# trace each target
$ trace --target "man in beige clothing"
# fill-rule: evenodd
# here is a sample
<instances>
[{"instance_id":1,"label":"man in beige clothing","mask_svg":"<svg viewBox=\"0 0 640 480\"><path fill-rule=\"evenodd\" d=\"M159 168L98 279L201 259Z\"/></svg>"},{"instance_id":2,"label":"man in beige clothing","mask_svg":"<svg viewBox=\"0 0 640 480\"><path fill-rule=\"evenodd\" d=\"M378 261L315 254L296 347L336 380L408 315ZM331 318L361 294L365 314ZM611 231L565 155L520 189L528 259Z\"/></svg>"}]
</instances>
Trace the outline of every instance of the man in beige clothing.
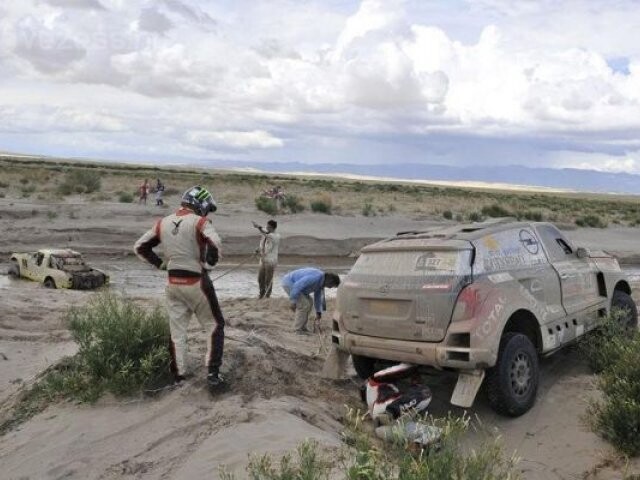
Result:
<instances>
[{"instance_id":1,"label":"man in beige clothing","mask_svg":"<svg viewBox=\"0 0 640 480\"><path fill-rule=\"evenodd\" d=\"M276 233L277 223L275 220L269 220L265 229L253 221L253 226L259 230L262 236L257 252L260 258L260 263L258 276L259 290L259 298L269 298L272 292L273 280L274 275L278 262L278 256L280 239L280 235Z\"/></svg>"},{"instance_id":2,"label":"man in beige clothing","mask_svg":"<svg viewBox=\"0 0 640 480\"><path fill-rule=\"evenodd\" d=\"M217 263L221 245L220 239L207 215L216 211L216 205L210 193L200 186L195 186L185 192L182 198L181 208L174 213L160 220L136 242L134 249L139 257L161 270L168 270L168 282L166 288L166 296L170 322L171 342L170 346L171 368L177 382L183 381L186 373L187 328L193 313L207 333L207 350L205 361L208 371L207 382L211 390L223 386L223 380L219 373L223 355L225 323L212 282L206 270ZM164 247L164 261L152 250L160 244Z\"/></svg>"}]
</instances>

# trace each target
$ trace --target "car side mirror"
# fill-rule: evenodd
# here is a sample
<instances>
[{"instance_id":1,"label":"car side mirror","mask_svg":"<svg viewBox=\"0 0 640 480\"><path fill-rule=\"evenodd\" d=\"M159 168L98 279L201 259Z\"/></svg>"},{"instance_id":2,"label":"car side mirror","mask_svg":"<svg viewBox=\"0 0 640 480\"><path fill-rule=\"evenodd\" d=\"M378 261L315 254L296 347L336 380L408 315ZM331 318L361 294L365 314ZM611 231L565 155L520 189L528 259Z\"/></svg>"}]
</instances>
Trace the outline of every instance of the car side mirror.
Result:
<instances>
[{"instance_id":1,"label":"car side mirror","mask_svg":"<svg viewBox=\"0 0 640 480\"><path fill-rule=\"evenodd\" d=\"M588 258L590 254L589 253L588 249L587 249L583 247L578 247L576 251L576 253L577 257L581 259Z\"/></svg>"}]
</instances>

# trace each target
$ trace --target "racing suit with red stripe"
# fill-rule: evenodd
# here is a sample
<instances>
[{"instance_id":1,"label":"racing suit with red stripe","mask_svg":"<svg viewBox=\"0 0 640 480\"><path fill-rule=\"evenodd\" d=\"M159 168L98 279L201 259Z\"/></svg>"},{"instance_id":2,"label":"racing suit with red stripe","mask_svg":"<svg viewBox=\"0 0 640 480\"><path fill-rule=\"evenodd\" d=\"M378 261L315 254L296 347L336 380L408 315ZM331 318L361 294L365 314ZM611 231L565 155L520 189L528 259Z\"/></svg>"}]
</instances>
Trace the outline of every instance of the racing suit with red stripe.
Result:
<instances>
[{"instance_id":1,"label":"racing suit with red stripe","mask_svg":"<svg viewBox=\"0 0 640 480\"><path fill-rule=\"evenodd\" d=\"M218 374L221 365L224 345L224 327L225 323L211 279L203 267L209 257L217 258L220 253L221 245L220 239L209 219L196 215L192 210L183 207L173 214L160 220L136 242L134 249L138 256L158 268L162 266L164 261L152 250L162 243L167 261L168 281L166 288L167 307L170 319L171 341L170 348L172 373L178 377L184 377L186 372L187 328L193 313L207 333L207 352L205 360L209 373ZM217 261L209 259L210 264Z\"/></svg>"}]
</instances>

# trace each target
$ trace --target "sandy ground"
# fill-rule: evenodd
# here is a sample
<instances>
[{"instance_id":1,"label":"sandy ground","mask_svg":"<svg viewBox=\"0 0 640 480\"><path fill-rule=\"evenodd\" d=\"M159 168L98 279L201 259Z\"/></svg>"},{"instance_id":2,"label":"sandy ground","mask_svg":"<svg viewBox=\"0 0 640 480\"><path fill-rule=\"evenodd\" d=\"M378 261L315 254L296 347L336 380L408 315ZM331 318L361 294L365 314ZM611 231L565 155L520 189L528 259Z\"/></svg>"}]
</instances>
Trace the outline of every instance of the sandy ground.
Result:
<instances>
[{"instance_id":1,"label":"sandy ground","mask_svg":"<svg viewBox=\"0 0 640 480\"><path fill-rule=\"evenodd\" d=\"M195 375L179 388L150 397L123 401L106 397L93 406L66 404L52 406L0 439L1 478L13 479L94 479L137 478L162 479L217 478L221 464L241 473L249 454L287 452L306 438L315 438L329 449L339 445L343 404L359 405L357 379L333 382L318 378L329 339L316 336L300 337L291 333L291 316L282 297L265 302L236 298L230 292L239 290L235 283L220 285L228 325L224 372L231 382L232 390L213 399L205 391L202 362L204 340L194 320L190 334L190 363ZM568 350L543 361L542 384L537 405L523 417L514 420L498 417L490 410L482 393L471 412L503 438L508 452L515 450L522 459L520 465L526 479L620 478L621 465L611 464L611 448L581 424L589 397L597 395L592 376L573 350ZM49 246L70 246L95 255L100 266L111 270L115 290L124 291L148 306L162 299L162 276L124 256L134 241L164 210L144 206L104 203L87 206L73 202L57 205L14 203L2 200L0 213L0 253ZM75 351L62 317L69 306L84 304L94 293L49 290L25 281L12 282L0 274L0 420L7 415L21 388L48 365ZM341 217L306 214L279 218L284 237L283 253L298 261L316 261L322 257L349 257L362 245L397 232L429 226L424 220L399 217ZM245 255L254 249L258 239L250 225L251 220L265 221L265 217L235 205L214 219L224 239L228 255ZM567 232L582 245L636 255L636 229L603 230L582 229ZM435 393L431 413L444 416L451 408L448 403L455 379L447 376L424 377Z\"/></svg>"}]
</instances>

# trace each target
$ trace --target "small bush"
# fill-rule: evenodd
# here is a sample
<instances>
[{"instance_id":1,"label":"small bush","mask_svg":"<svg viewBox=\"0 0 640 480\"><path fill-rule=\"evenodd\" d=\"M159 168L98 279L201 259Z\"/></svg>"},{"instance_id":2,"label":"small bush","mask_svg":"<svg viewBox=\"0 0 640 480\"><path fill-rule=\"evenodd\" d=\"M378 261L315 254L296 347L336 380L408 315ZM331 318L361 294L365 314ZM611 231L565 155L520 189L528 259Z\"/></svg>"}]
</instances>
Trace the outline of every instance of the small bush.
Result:
<instances>
[{"instance_id":1,"label":"small bush","mask_svg":"<svg viewBox=\"0 0 640 480\"><path fill-rule=\"evenodd\" d=\"M448 220L452 220L453 218L453 213L449 210L445 210L442 214L443 218L447 219Z\"/></svg>"},{"instance_id":2,"label":"small bush","mask_svg":"<svg viewBox=\"0 0 640 480\"><path fill-rule=\"evenodd\" d=\"M511 216L512 214L510 211L498 204L491 204L493 205L483 207L481 210L482 215L489 217L494 217L494 218Z\"/></svg>"},{"instance_id":3,"label":"small bush","mask_svg":"<svg viewBox=\"0 0 640 480\"><path fill-rule=\"evenodd\" d=\"M47 211L47 218L50 220L54 219L58 217L58 213L54 211Z\"/></svg>"},{"instance_id":4,"label":"small bush","mask_svg":"<svg viewBox=\"0 0 640 480\"><path fill-rule=\"evenodd\" d=\"M92 193L101 190L101 179L100 172L81 169L75 169L66 173L63 181L58 188L59 193L63 195L69 195L75 193L79 194L86 193Z\"/></svg>"},{"instance_id":5,"label":"small bush","mask_svg":"<svg viewBox=\"0 0 640 480\"><path fill-rule=\"evenodd\" d=\"M19 182L23 185L24 185L28 184L30 180L28 178L24 177L23 177L21 178L20 178Z\"/></svg>"},{"instance_id":6,"label":"small bush","mask_svg":"<svg viewBox=\"0 0 640 480\"><path fill-rule=\"evenodd\" d=\"M149 312L127 299L108 294L96 296L86 307L71 308L66 318L73 338L80 348L74 357L69 357L47 370L34 385L26 392L10 418L0 426L0 435L42 410L51 402L63 399L70 399L82 402L94 402L106 391L118 395L130 395L149 387L167 384L169 379L169 358L168 347L170 336L167 316L158 308Z\"/></svg>"},{"instance_id":7,"label":"small bush","mask_svg":"<svg viewBox=\"0 0 640 480\"><path fill-rule=\"evenodd\" d=\"M255 198L255 204L257 209L266 213L270 215L277 215L278 211L275 199L268 198L260 196Z\"/></svg>"},{"instance_id":8,"label":"small bush","mask_svg":"<svg viewBox=\"0 0 640 480\"><path fill-rule=\"evenodd\" d=\"M322 195L312 201L310 205L313 212L327 214L331 215L332 211L332 200L330 196L326 195Z\"/></svg>"},{"instance_id":9,"label":"small bush","mask_svg":"<svg viewBox=\"0 0 640 480\"><path fill-rule=\"evenodd\" d=\"M481 213L477 212L471 212L468 217L469 221L474 222L479 222L483 220L483 217Z\"/></svg>"},{"instance_id":10,"label":"small bush","mask_svg":"<svg viewBox=\"0 0 640 480\"><path fill-rule=\"evenodd\" d=\"M582 337L579 344L581 354L587 361L591 369L596 373L600 373L609 367L617 361L621 353L621 341L626 342L627 330L622 323L621 318L624 312L617 310L612 310L608 317L602 322L598 329Z\"/></svg>"},{"instance_id":11,"label":"small bush","mask_svg":"<svg viewBox=\"0 0 640 480\"><path fill-rule=\"evenodd\" d=\"M533 210L526 210L519 215L519 217L523 218L526 220L538 222L543 221L543 216L542 212Z\"/></svg>"},{"instance_id":12,"label":"small bush","mask_svg":"<svg viewBox=\"0 0 640 480\"><path fill-rule=\"evenodd\" d=\"M387 211L390 213L396 212L397 209L395 205L396 204L390 203L387 208Z\"/></svg>"},{"instance_id":13,"label":"small bush","mask_svg":"<svg viewBox=\"0 0 640 480\"><path fill-rule=\"evenodd\" d=\"M305 210L305 207L297 196L293 195L286 195L284 201L284 207L290 211L290 213L294 214L302 212Z\"/></svg>"},{"instance_id":14,"label":"small bush","mask_svg":"<svg viewBox=\"0 0 640 480\"><path fill-rule=\"evenodd\" d=\"M118 195L118 201L121 203L131 203L134 201L134 197L131 193L127 192L120 192Z\"/></svg>"},{"instance_id":15,"label":"small bush","mask_svg":"<svg viewBox=\"0 0 640 480\"><path fill-rule=\"evenodd\" d=\"M591 333L581 344L581 350L594 370L599 373L598 385L603 394L602 399L591 403L587 413L587 420L594 431L610 442L620 451L626 455L635 456L640 454L640 385L640 335L636 329L631 333L620 324L619 316L623 312L613 311L598 331Z\"/></svg>"},{"instance_id":16,"label":"small bush","mask_svg":"<svg viewBox=\"0 0 640 480\"><path fill-rule=\"evenodd\" d=\"M605 228L608 226L607 221L602 219L596 215L587 215L580 217L575 220L575 224L580 227Z\"/></svg>"},{"instance_id":17,"label":"small bush","mask_svg":"<svg viewBox=\"0 0 640 480\"><path fill-rule=\"evenodd\" d=\"M373 205L370 203L365 203L362 209L362 215L365 216L375 216L376 214Z\"/></svg>"},{"instance_id":18,"label":"small bush","mask_svg":"<svg viewBox=\"0 0 640 480\"><path fill-rule=\"evenodd\" d=\"M456 222L463 222L463 220L464 220L462 215L460 214L456 214L455 219Z\"/></svg>"}]
</instances>

